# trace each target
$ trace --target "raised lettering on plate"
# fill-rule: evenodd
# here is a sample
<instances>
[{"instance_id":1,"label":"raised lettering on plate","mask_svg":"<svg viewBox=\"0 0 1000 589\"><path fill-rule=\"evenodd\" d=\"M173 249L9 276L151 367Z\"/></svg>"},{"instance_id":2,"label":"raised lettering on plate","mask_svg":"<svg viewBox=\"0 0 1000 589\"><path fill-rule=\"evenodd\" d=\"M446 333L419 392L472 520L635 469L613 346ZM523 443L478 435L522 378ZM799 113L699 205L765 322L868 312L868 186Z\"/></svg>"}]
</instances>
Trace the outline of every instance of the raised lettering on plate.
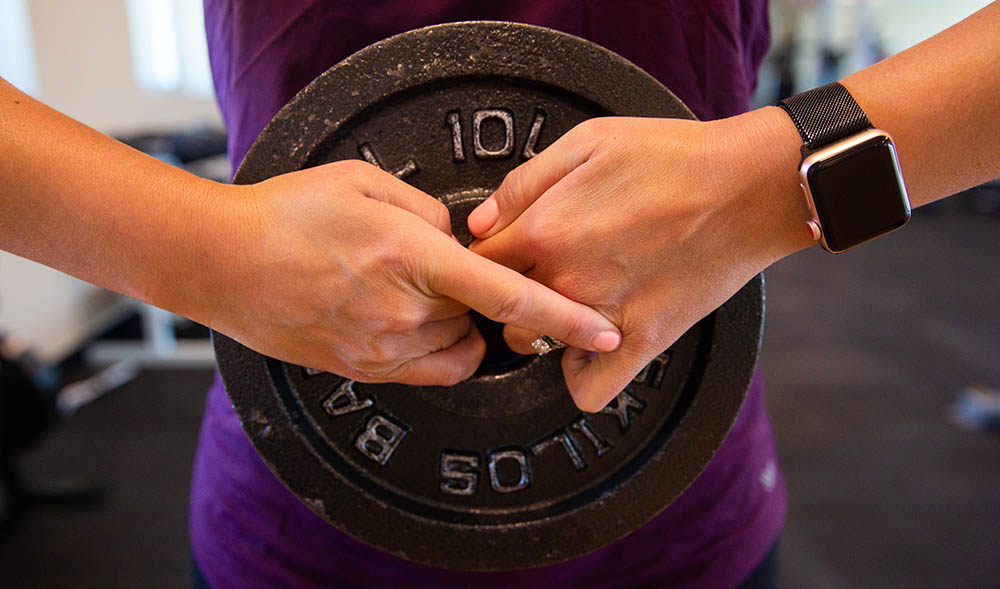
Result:
<instances>
[{"instance_id":1,"label":"raised lettering on plate","mask_svg":"<svg viewBox=\"0 0 1000 589\"><path fill-rule=\"evenodd\" d=\"M624 390L609 404L600 411L601 414L613 415L617 417L622 431L627 431L631 423L631 415L630 410L640 414L645 406L645 402Z\"/></svg>"},{"instance_id":2,"label":"raised lettering on plate","mask_svg":"<svg viewBox=\"0 0 1000 589\"><path fill-rule=\"evenodd\" d=\"M476 454L457 452L442 452L439 473L441 478L440 485L440 490L445 493L464 496L472 495L477 491L479 458Z\"/></svg>"},{"instance_id":3,"label":"raised lettering on plate","mask_svg":"<svg viewBox=\"0 0 1000 589\"><path fill-rule=\"evenodd\" d=\"M592 428L589 422L585 416L580 416L570 424L572 428L582 433L587 440L593 445L596 454L599 458L614 448L613 445L599 436Z\"/></svg>"},{"instance_id":4,"label":"raised lettering on plate","mask_svg":"<svg viewBox=\"0 0 1000 589\"><path fill-rule=\"evenodd\" d=\"M546 113L538 108L535 113L531 128L522 154L525 159L529 159L539 154L536 150L541 129L546 119Z\"/></svg>"},{"instance_id":5,"label":"raised lettering on plate","mask_svg":"<svg viewBox=\"0 0 1000 589\"><path fill-rule=\"evenodd\" d=\"M475 155L480 159L503 158L512 155L514 144L514 122L512 113L504 109L484 109L473 112L473 142ZM484 146L482 139L482 130L483 122L490 119L500 120L504 127L504 144L498 149L489 149Z\"/></svg>"},{"instance_id":6,"label":"raised lettering on plate","mask_svg":"<svg viewBox=\"0 0 1000 589\"><path fill-rule=\"evenodd\" d=\"M530 485L531 479L530 467L526 455L520 449L510 449L490 453L488 463L491 486L495 491L502 493L508 493L521 490ZM508 483L500 480L499 465L503 460L513 461L519 471L519 477L516 482Z\"/></svg>"},{"instance_id":7,"label":"raised lettering on plate","mask_svg":"<svg viewBox=\"0 0 1000 589\"><path fill-rule=\"evenodd\" d=\"M364 143L358 147L358 151L365 161L382 169L387 170L380 162L368 143ZM419 169L416 163L413 159L409 159L402 167L394 171L390 171L391 174L400 179L404 179L409 176L418 171Z\"/></svg>"},{"instance_id":8,"label":"raised lettering on plate","mask_svg":"<svg viewBox=\"0 0 1000 589\"><path fill-rule=\"evenodd\" d=\"M353 388L355 381L347 379L344 379L337 388L323 403L324 410L331 416L336 417L371 407L374 402L371 398L360 398Z\"/></svg>"},{"instance_id":9,"label":"raised lettering on plate","mask_svg":"<svg viewBox=\"0 0 1000 589\"><path fill-rule=\"evenodd\" d=\"M653 388L660 389L665 372L671 360L672 352L667 350L656 357L639 372L632 381L638 384L645 384Z\"/></svg>"},{"instance_id":10,"label":"raised lettering on plate","mask_svg":"<svg viewBox=\"0 0 1000 589\"><path fill-rule=\"evenodd\" d=\"M446 125L450 127L452 136L453 154L453 161L458 162L465 162L464 144L462 134L461 119L461 115L460 111L452 111L448 113L446 120Z\"/></svg>"},{"instance_id":11,"label":"raised lettering on plate","mask_svg":"<svg viewBox=\"0 0 1000 589\"><path fill-rule=\"evenodd\" d=\"M546 449L554 445L559 445L565 450L571 461L575 469L579 471L586 469L587 465L572 435L566 429L561 429L545 438L533 444L529 448L534 456L538 456Z\"/></svg>"},{"instance_id":12,"label":"raised lettering on plate","mask_svg":"<svg viewBox=\"0 0 1000 589\"><path fill-rule=\"evenodd\" d=\"M355 439L355 448L368 458L382 466L386 465L406 434L408 429L404 426L396 423L385 416L380 414L375 414L369 420L365 430Z\"/></svg>"}]
</instances>

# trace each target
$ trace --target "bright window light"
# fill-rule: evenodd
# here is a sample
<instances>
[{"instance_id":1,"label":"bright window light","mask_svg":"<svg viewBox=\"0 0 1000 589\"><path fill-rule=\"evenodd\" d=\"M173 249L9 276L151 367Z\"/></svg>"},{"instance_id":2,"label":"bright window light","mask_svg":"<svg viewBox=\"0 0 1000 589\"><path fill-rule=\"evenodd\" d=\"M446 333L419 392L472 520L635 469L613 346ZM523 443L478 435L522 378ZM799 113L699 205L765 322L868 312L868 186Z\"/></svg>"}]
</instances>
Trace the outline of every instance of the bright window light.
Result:
<instances>
[{"instance_id":1,"label":"bright window light","mask_svg":"<svg viewBox=\"0 0 1000 589\"><path fill-rule=\"evenodd\" d=\"M129 25L135 77L142 88L152 92L178 92L201 96L211 96L213 91L207 53L201 0L128 0Z\"/></svg>"},{"instance_id":2,"label":"bright window light","mask_svg":"<svg viewBox=\"0 0 1000 589\"><path fill-rule=\"evenodd\" d=\"M0 76L24 92L36 95L38 88L38 83L28 10L24 0L0 0Z\"/></svg>"},{"instance_id":3,"label":"bright window light","mask_svg":"<svg viewBox=\"0 0 1000 589\"><path fill-rule=\"evenodd\" d=\"M214 89L209 62L204 21L204 9L203 0L176 0L178 15L178 27L181 55L182 73L182 87L185 92L195 95L209 97L214 96Z\"/></svg>"}]
</instances>

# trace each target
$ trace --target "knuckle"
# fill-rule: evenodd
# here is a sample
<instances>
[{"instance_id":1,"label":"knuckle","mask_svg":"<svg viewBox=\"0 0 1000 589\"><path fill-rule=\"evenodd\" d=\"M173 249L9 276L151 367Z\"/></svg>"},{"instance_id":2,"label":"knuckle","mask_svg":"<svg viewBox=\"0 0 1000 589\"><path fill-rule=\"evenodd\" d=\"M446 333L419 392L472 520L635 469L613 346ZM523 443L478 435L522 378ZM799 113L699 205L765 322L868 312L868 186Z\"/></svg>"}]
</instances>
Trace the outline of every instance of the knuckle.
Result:
<instances>
[{"instance_id":1,"label":"knuckle","mask_svg":"<svg viewBox=\"0 0 1000 589\"><path fill-rule=\"evenodd\" d=\"M350 380L361 382L366 382L363 377L363 373L352 366L345 366L341 369L333 372L333 373Z\"/></svg>"},{"instance_id":2,"label":"knuckle","mask_svg":"<svg viewBox=\"0 0 1000 589\"><path fill-rule=\"evenodd\" d=\"M386 334L400 334L412 331L422 325L425 321L425 314L419 308L409 308L397 311L383 318L381 326L381 331Z\"/></svg>"},{"instance_id":3,"label":"knuckle","mask_svg":"<svg viewBox=\"0 0 1000 589\"><path fill-rule=\"evenodd\" d=\"M563 249L565 241L564 236L566 231L565 224L562 220L551 215L539 214L528 214L523 217L522 236L526 248L535 253L535 258L541 260L549 259L550 255L557 254Z\"/></svg>"},{"instance_id":4,"label":"knuckle","mask_svg":"<svg viewBox=\"0 0 1000 589\"><path fill-rule=\"evenodd\" d=\"M525 240L523 245L528 248L532 248L532 252L536 246L544 245L545 239L544 231L547 224L541 215L528 213L522 216L519 222L520 227L521 239Z\"/></svg>"},{"instance_id":5,"label":"knuckle","mask_svg":"<svg viewBox=\"0 0 1000 589\"><path fill-rule=\"evenodd\" d=\"M471 327L471 317L466 315L449 321L448 325L434 331L429 339L429 343L434 351L444 350L454 345L467 335Z\"/></svg>"},{"instance_id":6,"label":"knuckle","mask_svg":"<svg viewBox=\"0 0 1000 589\"><path fill-rule=\"evenodd\" d=\"M364 362L364 355L358 344L341 347L338 353L339 358L347 370L353 373L361 370L361 366Z\"/></svg>"},{"instance_id":7,"label":"knuckle","mask_svg":"<svg viewBox=\"0 0 1000 589\"><path fill-rule=\"evenodd\" d=\"M372 356L359 368L366 374L367 382L379 383L388 382L407 382L412 376L413 371L410 361L401 359L390 347L372 351Z\"/></svg>"},{"instance_id":8,"label":"knuckle","mask_svg":"<svg viewBox=\"0 0 1000 589\"><path fill-rule=\"evenodd\" d=\"M431 218L428 220L440 229L447 232L451 232L451 218L449 208L442 202L434 199L431 209Z\"/></svg>"},{"instance_id":9,"label":"knuckle","mask_svg":"<svg viewBox=\"0 0 1000 589\"><path fill-rule=\"evenodd\" d=\"M454 363L454 370L449 376L445 385L450 386L454 385L471 377L479 367L479 365L485 354L486 348L485 340L480 338L472 342L468 355L464 357L462 361Z\"/></svg>"},{"instance_id":10,"label":"knuckle","mask_svg":"<svg viewBox=\"0 0 1000 589\"><path fill-rule=\"evenodd\" d=\"M594 304L594 300L600 300L600 296L595 296L593 274L586 274L574 272L558 272L547 278L543 282L552 290L572 300L597 308Z\"/></svg>"},{"instance_id":11,"label":"knuckle","mask_svg":"<svg viewBox=\"0 0 1000 589\"><path fill-rule=\"evenodd\" d=\"M523 174L524 165L509 171L495 194L498 207L501 211L509 210L518 207L521 200L521 194L523 193L524 173Z\"/></svg>"},{"instance_id":12,"label":"knuckle","mask_svg":"<svg viewBox=\"0 0 1000 589\"><path fill-rule=\"evenodd\" d=\"M382 382L384 379L379 375L378 371L364 363L352 363L350 368L345 375L349 378L356 381L370 383Z\"/></svg>"},{"instance_id":13,"label":"knuckle","mask_svg":"<svg viewBox=\"0 0 1000 589\"><path fill-rule=\"evenodd\" d=\"M564 337L570 342L578 342L582 345L589 345L591 331L590 322L581 314L574 313L568 317L565 324L567 331Z\"/></svg>"},{"instance_id":14,"label":"knuckle","mask_svg":"<svg viewBox=\"0 0 1000 589\"><path fill-rule=\"evenodd\" d=\"M572 137L575 141L588 142L596 139L606 134L607 122L605 118L598 117L585 120L571 130Z\"/></svg>"},{"instance_id":15,"label":"knuckle","mask_svg":"<svg viewBox=\"0 0 1000 589\"><path fill-rule=\"evenodd\" d=\"M457 384L472 374L470 370L469 372L468 366L461 363L456 362L451 364L450 364L441 371L440 376L440 386L452 386Z\"/></svg>"},{"instance_id":16,"label":"knuckle","mask_svg":"<svg viewBox=\"0 0 1000 589\"><path fill-rule=\"evenodd\" d=\"M353 177L361 177L371 173L376 167L365 161L357 159L348 159L346 160L339 161L335 164L338 168L338 173Z\"/></svg>"},{"instance_id":17,"label":"knuckle","mask_svg":"<svg viewBox=\"0 0 1000 589\"><path fill-rule=\"evenodd\" d=\"M360 316L360 320L355 322L365 335L364 338L359 338L358 343L367 345L369 340L377 337L381 334L392 331L393 324L396 320L393 313L383 312L379 307L370 312Z\"/></svg>"},{"instance_id":18,"label":"knuckle","mask_svg":"<svg viewBox=\"0 0 1000 589\"><path fill-rule=\"evenodd\" d=\"M644 354L654 350L658 352L664 348L659 336L651 331L643 330L628 333L628 341L630 349L637 350L639 354Z\"/></svg>"},{"instance_id":19,"label":"knuckle","mask_svg":"<svg viewBox=\"0 0 1000 589\"><path fill-rule=\"evenodd\" d=\"M416 275L418 270L421 266L421 256L415 248L404 246L404 240L394 238L390 238L373 261L373 266L380 268L391 276L408 278Z\"/></svg>"},{"instance_id":20,"label":"knuckle","mask_svg":"<svg viewBox=\"0 0 1000 589\"><path fill-rule=\"evenodd\" d=\"M372 367L383 367L390 366L399 361L400 352L398 346L385 338L381 338L376 343L369 351L368 361Z\"/></svg>"},{"instance_id":21,"label":"knuckle","mask_svg":"<svg viewBox=\"0 0 1000 589\"><path fill-rule=\"evenodd\" d=\"M371 355L370 350L367 350L366 353L358 354L351 361L351 365L353 369L360 377L356 379L365 382L381 382L384 378L385 369L381 364L375 361Z\"/></svg>"},{"instance_id":22,"label":"knuckle","mask_svg":"<svg viewBox=\"0 0 1000 589\"><path fill-rule=\"evenodd\" d=\"M386 338L374 335L362 340L357 341L355 345L345 348L341 353L342 358L349 368L358 373L359 377L355 379L367 382L383 381L388 368L398 363L398 353L391 341Z\"/></svg>"},{"instance_id":23,"label":"knuckle","mask_svg":"<svg viewBox=\"0 0 1000 589\"><path fill-rule=\"evenodd\" d=\"M494 315L493 319L499 321L516 325L531 315L534 302L531 295L527 290L519 288L507 288L498 292L493 305Z\"/></svg>"},{"instance_id":24,"label":"knuckle","mask_svg":"<svg viewBox=\"0 0 1000 589\"><path fill-rule=\"evenodd\" d=\"M616 125L621 125L620 121L610 117L601 117L586 120L569 131L571 145L574 151L593 152L603 145L615 142L617 133Z\"/></svg>"},{"instance_id":25,"label":"knuckle","mask_svg":"<svg viewBox=\"0 0 1000 589\"><path fill-rule=\"evenodd\" d=\"M403 362L386 369L380 382L397 382L406 383L413 379L413 370L411 364L408 362Z\"/></svg>"}]
</instances>

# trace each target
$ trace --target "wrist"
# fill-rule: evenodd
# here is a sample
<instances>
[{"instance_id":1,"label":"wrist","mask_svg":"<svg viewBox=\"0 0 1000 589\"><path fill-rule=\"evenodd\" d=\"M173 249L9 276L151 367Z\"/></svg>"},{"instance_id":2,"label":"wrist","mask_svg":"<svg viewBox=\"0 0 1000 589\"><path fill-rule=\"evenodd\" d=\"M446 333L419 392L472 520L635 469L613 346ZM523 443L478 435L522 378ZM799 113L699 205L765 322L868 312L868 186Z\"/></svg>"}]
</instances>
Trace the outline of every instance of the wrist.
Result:
<instances>
[{"instance_id":1,"label":"wrist","mask_svg":"<svg viewBox=\"0 0 1000 589\"><path fill-rule=\"evenodd\" d=\"M185 183L169 213L171 217L167 230L162 233L159 260L149 272L140 273L148 278L139 297L152 304L207 326L212 325L217 309L226 290L223 286L234 271L240 267L240 261L233 256L234 252L245 251L241 245L245 228L238 218L241 210L240 201L246 202L247 187L228 185L193 177Z\"/></svg>"},{"instance_id":2,"label":"wrist","mask_svg":"<svg viewBox=\"0 0 1000 589\"><path fill-rule=\"evenodd\" d=\"M801 158L801 137L793 122L781 108L769 106L742 114L727 120L736 127L726 131L742 139L739 148L744 155L742 173L746 178L745 207L749 228L762 255L766 266L786 256L817 244L806 225L811 216L799 179L798 169Z\"/></svg>"}]
</instances>

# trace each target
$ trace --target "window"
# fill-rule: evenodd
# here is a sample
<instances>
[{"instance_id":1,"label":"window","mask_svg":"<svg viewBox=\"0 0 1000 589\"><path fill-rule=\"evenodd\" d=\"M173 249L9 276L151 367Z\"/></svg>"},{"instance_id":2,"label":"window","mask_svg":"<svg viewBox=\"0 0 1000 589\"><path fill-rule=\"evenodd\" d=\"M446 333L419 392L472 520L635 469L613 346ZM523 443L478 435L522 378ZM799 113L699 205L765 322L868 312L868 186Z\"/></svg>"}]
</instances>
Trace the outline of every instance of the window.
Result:
<instances>
[{"instance_id":1,"label":"window","mask_svg":"<svg viewBox=\"0 0 1000 589\"><path fill-rule=\"evenodd\" d=\"M213 91L206 44L201 0L128 0L128 16L135 77L140 87L152 92L172 93L176 92L200 96L211 96Z\"/></svg>"},{"instance_id":2,"label":"window","mask_svg":"<svg viewBox=\"0 0 1000 589\"><path fill-rule=\"evenodd\" d=\"M36 94L38 90L38 83L29 16L25 0L0 0L0 76L24 92L30 94Z\"/></svg>"}]
</instances>

